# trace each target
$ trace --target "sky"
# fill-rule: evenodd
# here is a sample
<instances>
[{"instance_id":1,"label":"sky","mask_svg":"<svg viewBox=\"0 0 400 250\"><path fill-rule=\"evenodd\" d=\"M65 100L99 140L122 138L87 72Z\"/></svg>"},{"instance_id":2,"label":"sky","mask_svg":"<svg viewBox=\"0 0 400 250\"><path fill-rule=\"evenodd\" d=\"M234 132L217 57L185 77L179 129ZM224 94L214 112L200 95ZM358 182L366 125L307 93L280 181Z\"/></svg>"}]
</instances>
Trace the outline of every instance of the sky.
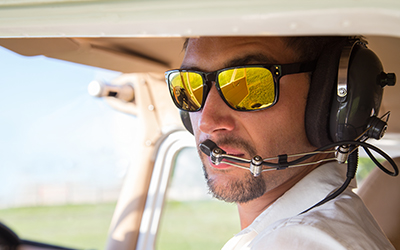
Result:
<instances>
[{"instance_id":1,"label":"sky","mask_svg":"<svg viewBox=\"0 0 400 250\"><path fill-rule=\"evenodd\" d=\"M77 183L99 187L115 186L120 184L128 166L132 164L132 153L134 146L136 120L133 116L122 113L111 108L104 100L90 96L87 90L88 84L93 80L111 81L121 73L103 69L47 58L43 56L25 57L0 47L0 181L3 185L0 189L0 206L10 203L19 203L9 195L11 190L15 193L23 193L40 183L44 183L48 185L59 185L63 183Z\"/></svg>"}]
</instances>

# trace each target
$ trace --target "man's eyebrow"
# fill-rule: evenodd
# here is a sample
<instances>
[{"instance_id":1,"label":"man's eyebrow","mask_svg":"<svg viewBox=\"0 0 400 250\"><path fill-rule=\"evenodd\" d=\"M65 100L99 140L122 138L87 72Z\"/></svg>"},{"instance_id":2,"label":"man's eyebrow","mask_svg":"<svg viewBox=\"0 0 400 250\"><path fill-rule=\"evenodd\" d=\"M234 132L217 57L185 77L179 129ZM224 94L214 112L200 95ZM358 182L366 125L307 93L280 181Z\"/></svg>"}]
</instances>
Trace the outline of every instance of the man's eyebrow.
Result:
<instances>
[{"instance_id":1,"label":"man's eyebrow","mask_svg":"<svg viewBox=\"0 0 400 250\"><path fill-rule=\"evenodd\" d=\"M277 60L272 57L261 54L249 54L247 55L238 57L231 60L225 63L223 68L233 67L246 65L251 64L276 64ZM203 71L201 68L194 66L189 66L181 65L180 69L182 70L186 70Z\"/></svg>"},{"instance_id":2,"label":"man's eyebrow","mask_svg":"<svg viewBox=\"0 0 400 250\"><path fill-rule=\"evenodd\" d=\"M182 66L178 69L184 70L188 70L199 71L203 71L203 70L195 66L190 66L180 65Z\"/></svg>"},{"instance_id":3,"label":"man's eyebrow","mask_svg":"<svg viewBox=\"0 0 400 250\"><path fill-rule=\"evenodd\" d=\"M276 64L277 62L277 60L272 57L266 55L260 54L250 54L236 58L233 59L229 61L225 64L225 67L232 67L245 65L252 64Z\"/></svg>"}]
</instances>

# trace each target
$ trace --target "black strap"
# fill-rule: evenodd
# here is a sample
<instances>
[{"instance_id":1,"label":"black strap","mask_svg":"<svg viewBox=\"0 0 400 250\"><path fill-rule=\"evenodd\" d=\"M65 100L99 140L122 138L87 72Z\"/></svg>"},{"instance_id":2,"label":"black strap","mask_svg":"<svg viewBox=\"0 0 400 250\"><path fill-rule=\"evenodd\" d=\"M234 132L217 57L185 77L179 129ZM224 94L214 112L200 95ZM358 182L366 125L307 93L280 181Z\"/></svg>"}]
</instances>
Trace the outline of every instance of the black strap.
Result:
<instances>
[{"instance_id":1,"label":"black strap","mask_svg":"<svg viewBox=\"0 0 400 250\"><path fill-rule=\"evenodd\" d=\"M289 155L285 154L283 155L279 155L278 158L278 165L279 165L277 169L278 170L286 169L289 165L288 160L287 162L288 156Z\"/></svg>"}]
</instances>

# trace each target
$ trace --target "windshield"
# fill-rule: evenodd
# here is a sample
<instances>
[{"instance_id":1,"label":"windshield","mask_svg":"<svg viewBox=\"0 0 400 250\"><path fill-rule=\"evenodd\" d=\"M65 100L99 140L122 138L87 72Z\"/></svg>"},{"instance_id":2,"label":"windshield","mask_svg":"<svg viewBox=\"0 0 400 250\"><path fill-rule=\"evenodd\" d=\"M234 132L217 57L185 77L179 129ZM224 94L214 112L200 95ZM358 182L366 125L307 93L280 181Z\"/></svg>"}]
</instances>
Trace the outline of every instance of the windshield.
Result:
<instances>
[{"instance_id":1,"label":"windshield","mask_svg":"<svg viewBox=\"0 0 400 250\"><path fill-rule=\"evenodd\" d=\"M47 58L43 56L24 57L0 47L0 67L2 72L0 76L0 128L0 180L2 184L0 191L0 221L14 230L20 238L40 241L70 247L103 249L107 238L107 232L115 205L127 168L133 164L136 118L114 110L103 100L91 97L87 91L87 85L93 80L108 81L116 77L121 73Z\"/></svg>"}]
</instances>

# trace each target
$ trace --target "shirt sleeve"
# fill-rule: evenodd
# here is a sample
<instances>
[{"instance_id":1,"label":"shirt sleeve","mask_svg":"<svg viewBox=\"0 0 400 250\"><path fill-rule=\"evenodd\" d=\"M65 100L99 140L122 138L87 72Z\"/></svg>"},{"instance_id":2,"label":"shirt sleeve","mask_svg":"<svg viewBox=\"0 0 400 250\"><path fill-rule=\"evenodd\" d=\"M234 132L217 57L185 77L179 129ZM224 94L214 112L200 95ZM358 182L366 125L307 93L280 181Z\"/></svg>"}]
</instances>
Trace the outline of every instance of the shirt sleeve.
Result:
<instances>
[{"instance_id":1,"label":"shirt sleeve","mask_svg":"<svg viewBox=\"0 0 400 250\"><path fill-rule=\"evenodd\" d=\"M261 232L250 244L247 249L256 250L266 249L271 250L281 250L285 249L298 250L311 250L315 249L334 250L338 250L353 249L352 246L344 246L342 242L326 232L317 228L307 225L294 225L292 226L280 227L268 232Z\"/></svg>"}]
</instances>

